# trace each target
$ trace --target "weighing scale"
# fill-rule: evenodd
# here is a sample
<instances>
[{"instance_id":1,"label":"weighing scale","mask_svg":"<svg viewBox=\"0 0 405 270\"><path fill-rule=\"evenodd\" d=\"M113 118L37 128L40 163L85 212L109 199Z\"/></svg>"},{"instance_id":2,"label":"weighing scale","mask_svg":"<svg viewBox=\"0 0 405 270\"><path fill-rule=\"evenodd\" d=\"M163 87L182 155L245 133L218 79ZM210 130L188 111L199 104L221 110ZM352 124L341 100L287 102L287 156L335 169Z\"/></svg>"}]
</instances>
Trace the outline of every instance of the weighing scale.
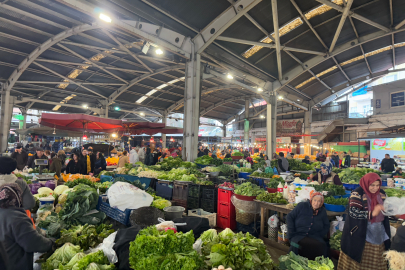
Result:
<instances>
[{"instance_id":1,"label":"weighing scale","mask_svg":"<svg viewBox=\"0 0 405 270\"><path fill-rule=\"evenodd\" d=\"M34 177L39 181L43 181L54 180L54 176L52 175L45 174L45 175L42 174L42 170L43 170L45 166L48 166L48 159L35 159L34 162L35 165L38 166L39 166L39 174Z\"/></svg>"}]
</instances>

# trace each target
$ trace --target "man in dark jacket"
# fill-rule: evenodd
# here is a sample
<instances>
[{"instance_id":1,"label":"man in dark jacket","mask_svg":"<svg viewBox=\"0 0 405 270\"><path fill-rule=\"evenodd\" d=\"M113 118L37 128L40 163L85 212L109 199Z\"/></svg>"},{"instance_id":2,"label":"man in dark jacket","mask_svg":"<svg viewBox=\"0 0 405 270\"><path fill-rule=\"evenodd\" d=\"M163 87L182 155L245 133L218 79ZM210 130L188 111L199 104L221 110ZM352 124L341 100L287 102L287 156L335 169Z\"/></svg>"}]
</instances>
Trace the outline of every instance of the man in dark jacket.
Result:
<instances>
[{"instance_id":1,"label":"man in dark jacket","mask_svg":"<svg viewBox=\"0 0 405 270\"><path fill-rule=\"evenodd\" d=\"M331 158L334 162L334 167L339 167L339 161L340 161L339 157L336 152L334 152Z\"/></svg>"},{"instance_id":2,"label":"man in dark jacket","mask_svg":"<svg viewBox=\"0 0 405 270\"><path fill-rule=\"evenodd\" d=\"M38 147L36 150L36 154L28 161L28 167L33 168L38 167L35 164L35 160L38 159L48 159L47 156L44 155L44 151L43 149ZM47 166L44 168L48 169L49 165L50 164L48 162L48 166Z\"/></svg>"},{"instance_id":3,"label":"man in dark jacket","mask_svg":"<svg viewBox=\"0 0 405 270\"><path fill-rule=\"evenodd\" d=\"M389 154L385 154L385 158L382 160L381 165L381 170L386 173L393 173L391 172L395 171L395 166L398 166L394 159L390 158L390 156Z\"/></svg>"},{"instance_id":4,"label":"man in dark jacket","mask_svg":"<svg viewBox=\"0 0 405 270\"><path fill-rule=\"evenodd\" d=\"M279 155L280 158L278 160L278 168L279 172L284 172L289 171L289 164L288 160L284 157L284 153L282 152L280 152Z\"/></svg>"},{"instance_id":5,"label":"man in dark jacket","mask_svg":"<svg viewBox=\"0 0 405 270\"><path fill-rule=\"evenodd\" d=\"M351 157L348 153L347 155L347 152L344 152L344 156L345 155L342 161L342 168L347 168L351 166Z\"/></svg>"},{"instance_id":6,"label":"man in dark jacket","mask_svg":"<svg viewBox=\"0 0 405 270\"><path fill-rule=\"evenodd\" d=\"M11 158L15 159L17 163L17 169L22 171L27 164L28 160L28 155L22 147L22 144L18 143L15 149L15 151L16 152L12 153Z\"/></svg>"}]
</instances>

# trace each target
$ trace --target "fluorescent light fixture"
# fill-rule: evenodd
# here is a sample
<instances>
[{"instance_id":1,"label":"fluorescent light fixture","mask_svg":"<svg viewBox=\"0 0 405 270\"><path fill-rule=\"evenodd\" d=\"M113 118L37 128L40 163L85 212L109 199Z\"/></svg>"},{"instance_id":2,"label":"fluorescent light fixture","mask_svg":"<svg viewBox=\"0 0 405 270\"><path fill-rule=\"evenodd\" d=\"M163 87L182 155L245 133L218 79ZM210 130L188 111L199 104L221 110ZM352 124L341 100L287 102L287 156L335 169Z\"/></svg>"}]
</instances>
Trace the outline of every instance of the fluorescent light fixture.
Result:
<instances>
[{"instance_id":1,"label":"fluorescent light fixture","mask_svg":"<svg viewBox=\"0 0 405 270\"><path fill-rule=\"evenodd\" d=\"M114 133L112 135L113 138L117 137L117 135L118 134Z\"/></svg>"},{"instance_id":2,"label":"fluorescent light fixture","mask_svg":"<svg viewBox=\"0 0 405 270\"><path fill-rule=\"evenodd\" d=\"M260 118L265 118L265 116L264 115L260 115Z\"/></svg>"},{"instance_id":3,"label":"fluorescent light fixture","mask_svg":"<svg viewBox=\"0 0 405 270\"><path fill-rule=\"evenodd\" d=\"M61 105L57 105L51 110L56 111L61 107Z\"/></svg>"},{"instance_id":4,"label":"fluorescent light fixture","mask_svg":"<svg viewBox=\"0 0 405 270\"><path fill-rule=\"evenodd\" d=\"M163 50L159 48L155 50L155 53L158 55L162 55L163 54Z\"/></svg>"},{"instance_id":5,"label":"fluorescent light fixture","mask_svg":"<svg viewBox=\"0 0 405 270\"><path fill-rule=\"evenodd\" d=\"M278 98L279 100L283 100L283 96L279 96Z\"/></svg>"},{"instance_id":6,"label":"fluorescent light fixture","mask_svg":"<svg viewBox=\"0 0 405 270\"><path fill-rule=\"evenodd\" d=\"M87 109L88 107L88 105L86 104L81 105L83 106L83 108Z\"/></svg>"},{"instance_id":7,"label":"fluorescent light fixture","mask_svg":"<svg viewBox=\"0 0 405 270\"><path fill-rule=\"evenodd\" d=\"M140 111L139 115L144 116L145 116L145 113L141 112Z\"/></svg>"},{"instance_id":8,"label":"fluorescent light fixture","mask_svg":"<svg viewBox=\"0 0 405 270\"><path fill-rule=\"evenodd\" d=\"M108 23L112 23L110 22L112 21L110 17L102 13L100 13L99 18L104 21Z\"/></svg>"},{"instance_id":9,"label":"fluorescent light fixture","mask_svg":"<svg viewBox=\"0 0 405 270\"><path fill-rule=\"evenodd\" d=\"M141 103L147 99L149 97L146 96L144 96L140 98L135 102L137 103Z\"/></svg>"},{"instance_id":10,"label":"fluorescent light fixture","mask_svg":"<svg viewBox=\"0 0 405 270\"><path fill-rule=\"evenodd\" d=\"M300 102L300 99L297 99L298 102Z\"/></svg>"},{"instance_id":11,"label":"fluorescent light fixture","mask_svg":"<svg viewBox=\"0 0 405 270\"><path fill-rule=\"evenodd\" d=\"M116 110L117 111L121 110L120 109L120 107L117 106L113 108Z\"/></svg>"},{"instance_id":12,"label":"fluorescent light fixture","mask_svg":"<svg viewBox=\"0 0 405 270\"><path fill-rule=\"evenodd\" d=\"M259 93L260 92L263 92L263 89L262 88L258 88Z\"/></svg>"},{"instance_id":13,"label":"fluorescent light fixture","mask_svg":"<svg viewBox=\"0 0 405 270\"><path fill-rule=\"evenodd\" d=\"M140 104L141 103L158 91L177 82L182 81L186 78L184 77L180 77L182 78L175 79L161 85L152 90L145 94L146 95L142 97L137 100L136 103Z\"/></svg>"},{"instance_id":14,"label":"fluorescent light fixture","mask_svg":"<svg viewBox=\"0 0 405 270\"><path fill-rule=\"evenodd\" d=\"M227 76L228 79L233 79L235 77L231 76L233 75L228 73Z\"/></svg>"}]
</instances>

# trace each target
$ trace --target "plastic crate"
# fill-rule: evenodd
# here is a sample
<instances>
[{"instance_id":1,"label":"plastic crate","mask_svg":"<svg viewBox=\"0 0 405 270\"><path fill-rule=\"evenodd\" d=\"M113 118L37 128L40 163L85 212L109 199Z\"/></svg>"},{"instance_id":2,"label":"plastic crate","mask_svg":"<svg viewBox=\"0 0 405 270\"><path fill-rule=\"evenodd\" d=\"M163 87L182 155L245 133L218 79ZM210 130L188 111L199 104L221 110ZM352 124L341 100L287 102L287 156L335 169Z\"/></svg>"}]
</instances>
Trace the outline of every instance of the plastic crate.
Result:
<instances>
[{"instance_id":1,"label":"plastic crate","mask_svg":"<svg viewBox=\"0 0 405 270\"><path fill-rule=\"evenodd\" d=\"M99 198L98 204L96 208L98 210L105 213L107 216L127 226L131 226L129 220L129 219L132 209L127 209L124 211L118 210L120 209L112 208L107 202L103 202L102 197L101 195Z\"/></svg>"},{"instance_id":2,"label":"plastic crate","mask_svg":"<svg viewBox=\"0 0 405 270\"><path fill-rule=\"evenodd\" d=\"M217 212L217 203L213 200L205 199L207 200L202 199L200 205L201 208L205 211L215 213Z\"/></svg>"},{"instance_id":3,"label":"plastic crate","mask_svg":"<svg viewBox=\"0 0 405 270\"><path fill-rule=\"evenodd\" d=\"M173 191L173 185L169 183L165 182L158 181L158 182L156 185L156 195L161 197L167 200L171 200L172 199Z\"/></svg>"},{"instance_id":4,"label":"plastic crate","mask_svg":"<svg viewBox=\"0 0 405 270\"><path fill-rule=\"evenodd\" d=\"M196 163L196 165L200 168L204 168L210 165L204 165Z\"/></svg>"},{"instance_id":5,"label":"plastic crate","mask_svg":"<svg viewBox=\"0 0 405 270\"><path fill-rule=\"evenodd\" d=\"M187 201L188 193L188 185L190 184L184 183L177 183L175 182L173 186L173 199L176 200L182 200Z\"/></svg>"},{"instance_id":6,"label":"plastic crate","mask_svg":"<svg viewBox=\"0 0 405 270\"><path fill-rule=\"evenodd\" d=\"M252 173L243 172L239 172L238 177L240 178L249 179L249 175Z\"/></svg>"},{"instance_id":7,"label":"plastic crate","mask_svg":"<svg viewBox=\"0 0 405 270\"><path fill-rule=\"evenodd\" d=\"M258 178L253 179L255 180L255 184L263 188L265 187L264 180L265 179Z\"/></svg>"},{"instance_id":8,"label":"plastic crate","mask_svg":"<svg viewBox=\"0 0 405 270\"><path fill-rule=\"evenodd\" d=\"M182 206L185 210L187 207L187 200L180 200L172 199L172 206Z\"/></svg>"},{"instance_id":9,"label":"plastic crate","mask_svg":"<svg viewBox=\"0 0 405 270\"><path fill-rule=\"evenodd\" d=\"M216 190L218 189L213 186L209 186L209 188L203 188L202 190L202 194L201 199L204 200L215 200L215 202L217 201L218 191Z\"/></svg>"},{"instance_id":10,"label":"plastic crate","mask_svg":"<svg viewBox=\"0 0 405 270\"><path fill-rule=\"evenodd\" d=\"M202 190L201 189L201 185L197 184L189 184L188 187L188 197L191 198L200 198Z\"/></svg>"},{"instance_id":11,"label":"plastic crate","mask_svg":"<svg viewBox=\"0 0 405 270\"><path fill-rule=\"evenodd\" d=\"M231 198L233 194L233 190L228 190L220 188L218 188L218 202L220 202L227 203L227 204L231 202Z\"/></svg>"},{"instance_id":12,"label":"plastic crate","mask_svg":"<svg viewBox=\"0 0 405 270\"><path fill-rule=\"evenodd\" d=\"M209 224L212 228L216 227L216 221L217 215L218 214L206 211L205 211L202 209L191 209L193 210L188 210L188 216L195 216L199 217L206 218L209 220Z\"/></svg>"},{"instance_id":13,"label":"plastic crate","mask_svg":"<svg viewBox=\"0 0 405 270\"><path fill-rule=\"evenodd\" d=\"M118 177L122 177L126 180L132 182L138 180L142 183L140 184L145 184L145 191L148 188L152 180L151 178L141 177L140 177L129 175L116 174L114 177L114 178Z\"/></svg>"},{"instance_id":14,"label":"plastic crate","mask_svg":"<svg viewBox=\"0 0 405 270\"><path fill-rule=\"evenodd\" d=\"M254 236L255 237L259 237L260 231L260 221L259 221L255 224L254 222L248 225L244 225L240 223L236 222L236 232L239 232L248 233Z\"/></svg>"},{"instance_id":15,"label":"plastic crate","mask_svg":"<svg viewBox=\"0 0 405 270\"><path fill-rule=\"evenodd\" d=\"M200 199L198 198L188 197L187 202L187 209L195 209L200 208Z\"/></svg>"},{"instance_id":16,"label":"plastic crate","mask_svg":"<svg viewBox=\"0 0 405 270\"><path fill-rule=\"evenodd\" d=\"M326 210L334 212L345 212L346 208L346 206L344 205L338 205L326 204L325 202L324 207L325 205Z\"/></svg>"},{"instance_id":17,"label":"plastic crate","mask_svg":"<svg viewBox=\"0 0 405 270\"><path fill-rule=\"evenodd\" d=\"M235 218L228 217L217 214L217 227L223 229L230 228L231 230L235 230L236 228L236 222Z\"/></svg>"}]
</instances>

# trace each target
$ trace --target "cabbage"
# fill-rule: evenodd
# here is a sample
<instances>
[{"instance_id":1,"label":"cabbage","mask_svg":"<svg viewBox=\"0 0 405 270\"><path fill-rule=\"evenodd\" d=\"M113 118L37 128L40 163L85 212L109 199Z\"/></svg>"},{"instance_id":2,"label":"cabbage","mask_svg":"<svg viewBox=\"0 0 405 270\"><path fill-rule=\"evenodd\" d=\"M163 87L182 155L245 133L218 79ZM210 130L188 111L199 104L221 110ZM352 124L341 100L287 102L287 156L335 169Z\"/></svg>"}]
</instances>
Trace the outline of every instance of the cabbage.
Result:
<instances>
[{"instance_id":1,"label":"cabbage","mask_svg":"<svg viewBox=\"0 0 405 270\"><path fill-rule=\"evenodd\" d=\"M44 264L41 265L42 269L43 270L53 270L58 268L60 264L64 265L69 263L74 256L78 253L81 252L80 246L76 246L70 243L65 243L62 247L58 248L47 260Z\"/></svg>"},{"instance_id":2,"label":"cabbage","mask_svg":"<svg viewBox=\"0 0 405 270\"><path fill-rule=\"evenodd\" d=\"M171 202L167 200L163 199L157 199L152 202L152 206L159 209L163 210L166 206L167 207L171 206Z\"/></svg>"},{"instance_id":3,"label":"cabbage","mask_svg":"<svg viewBox=\"0 0 405 270\"><path fill-rule=\"evenodd\" d=\"M61 195L66 194L67 194L73 190L73 188L69 188L67 189L61 193L63 194Z\"/></svg>"},{"instance_id":4,"label":"cabbage","mask_svg":"<svg viewBox=\"0 0 405 270\"><path fill-rule=\"evenodd\" d=\"M96 263L91 263L87 266L86 270L100 270L100 269Z\"/></svg>"},{"instance_id":5,"label":"cabbage","mask_svg":"<svg viewBox=\"0 0 405 270\"><path fill-rule=\"evenodd\" d=\"M81 252L79 253L77 253L69 262L69 263L64 266L63 267L59 266L59 269L63 269L61 270L68 269L72 269L75 264L81 259L87 255Z\"/></svg>"},{"instance_id":6,"label":"cabbage","mask_svg":"<svg viewBox=\"0 0 405 270\"><path fill-rule=\"evenodd\" d=\"M47 187L53 190L54 190L56 186L55 184L55 180L49 180L45 183L45 187Z\"/></svg>"},{"instance_id":7,"label":"cabbage","mask_svg":"<svg viewBox=\"0 0 405 270\"><path fill-rule=\"evenodd\" d=\"M69 189L70 188L65 185L60 185L58 186L54 189L54 191L57 195L61 195L64 191Z\"/></svg>"},{"instance_id":8,"label":"cabbage","mask_svg":"<svg viewBox=\"0 0 405 270\"><path fill-rule=\"evenodd\" d=\"M51 189L47 187L42 187L38 189L38 194L43 195L53 195L54 191Z\"/></svg>"},{"instance_id":9,"label":"cabbage","mask_svg":"<svg viewBox=\"0 0 405 270\"><path fill-rule=\"evenodd\" d=\"M210 242L218 235L216 230L214 229L210 229L206 231L200 236L199 241L200 239L203 243L206 242Z\"/></svg>"},{"instance_id":10,"label":"cabbage","mask_svg":"<svg viewBox=\"0 0 405 270\"><path fill-rule=\"evenodd\" d=\"M227 238L231 239L234 235L234 233L230 228L226 228L226 229L219 233L218 235L221 239L225 239Z\"/></svg>"}]
</instances>

